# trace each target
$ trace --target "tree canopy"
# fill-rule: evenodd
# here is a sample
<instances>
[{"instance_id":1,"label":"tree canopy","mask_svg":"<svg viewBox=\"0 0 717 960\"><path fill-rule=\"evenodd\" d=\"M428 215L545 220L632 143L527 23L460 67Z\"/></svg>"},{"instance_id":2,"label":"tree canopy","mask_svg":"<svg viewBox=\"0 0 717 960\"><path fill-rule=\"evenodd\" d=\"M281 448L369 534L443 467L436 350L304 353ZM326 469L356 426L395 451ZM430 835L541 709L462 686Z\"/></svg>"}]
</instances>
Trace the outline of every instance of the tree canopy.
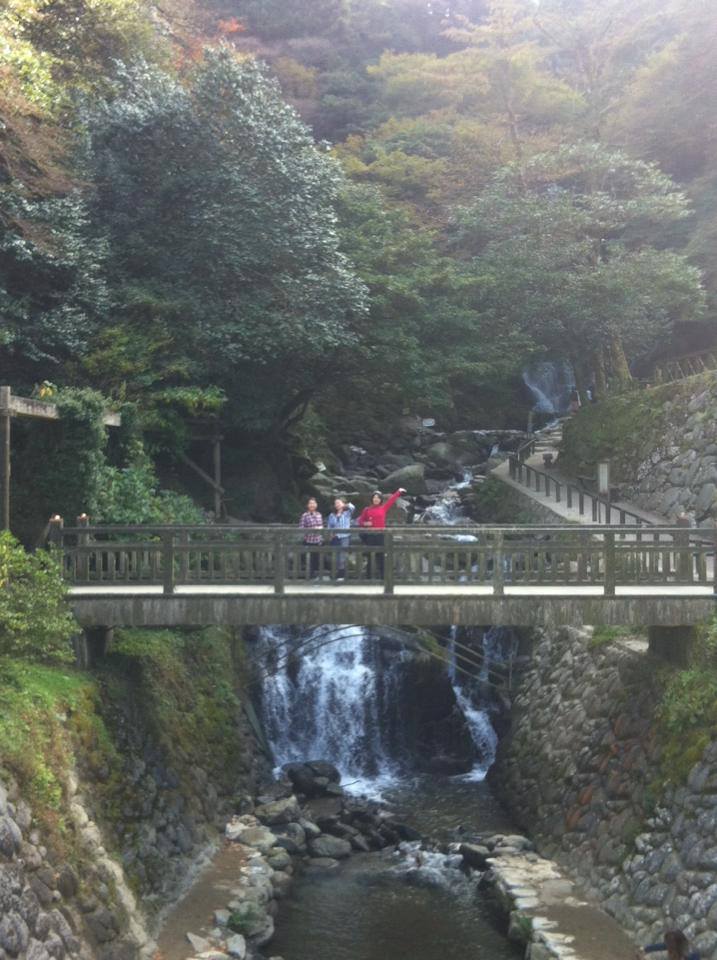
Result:
<instances>
[{"instance_id":1,"label":"tree canopy","mask_svg":"<svg viewBox=\"0 0 717 960\"><path fill-rule=\"evenodd\" d=\"M18 0L0 13L1 109L5 132L0 144L0 377L22 390L44 381L99 390L109 402L132 403L145 434L145 445L172 479L180 459L206 430L230 437L229 459L246 465L253 451L283 450L273 466L289 478L298 436L303 458L368 426L387 432L403 412L438 415L444 425L468 427L524 423L526 403L519 372L534 357L570 360L581 382L609 390L656 357L713 343L717 278L717 169L714 150L715 22L709 0L635 0L457 0L446 5L427 0L176 0L171 10L155 8L149 0ZM146 460L111 463L130 484L146 474Z\"/></svg>"}]
</instances>

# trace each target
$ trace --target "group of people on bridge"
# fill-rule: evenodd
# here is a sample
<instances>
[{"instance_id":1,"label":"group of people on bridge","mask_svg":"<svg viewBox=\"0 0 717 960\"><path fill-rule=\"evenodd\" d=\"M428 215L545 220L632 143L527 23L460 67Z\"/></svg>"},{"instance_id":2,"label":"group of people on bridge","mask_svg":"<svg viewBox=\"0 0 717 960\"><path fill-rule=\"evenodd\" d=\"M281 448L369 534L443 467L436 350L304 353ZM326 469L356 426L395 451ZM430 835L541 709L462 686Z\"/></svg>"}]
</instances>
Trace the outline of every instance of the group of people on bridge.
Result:
<instances>
[{"instance_id":1,"label":"group of people on bridge","mask_svg":"<svg viewBox=\"0 0 717 960\"><path fill-rule=\"evenodd\" d=\"M330 545L336 549L336 569L335 580L340 583L345 580L348 555L351 538L350 527L357 526L361 531L359 535L362 543L374 549L367 556L367 576L383 580L385 556L380 548L384 546L384 534L379 531L385 530L387 513L407 490L399 488L384 501L382 493L376 490L372 495L370 505L365 508L354 523L355 505L341 497L335 498L333 511L327 517L326 528L330 531L329 538ZM316 498L312 497L307 501L306 510L300 517L299 527L307 531L302 540L307 547L315 547L324 544L324 534L317 531L324 530L324 520ZM320 580L322 575L322 557L320 552L308 550L306 556L307 571L311 579Z\"/></svg>"}]
</instances>

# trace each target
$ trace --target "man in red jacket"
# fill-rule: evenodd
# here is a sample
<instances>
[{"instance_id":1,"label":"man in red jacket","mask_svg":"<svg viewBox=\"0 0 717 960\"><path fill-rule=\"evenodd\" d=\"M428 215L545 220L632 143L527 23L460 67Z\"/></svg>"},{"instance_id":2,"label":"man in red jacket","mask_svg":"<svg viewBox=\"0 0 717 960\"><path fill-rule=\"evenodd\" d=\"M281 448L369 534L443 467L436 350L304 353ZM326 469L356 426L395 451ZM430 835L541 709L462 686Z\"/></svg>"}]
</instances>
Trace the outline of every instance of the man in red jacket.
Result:
<instances>
[{"instance_id":1,"label":"man in red jacket","mask_svg":"<svg viewBox=\"0 0 717 960\"><path fill-rule=\"evenodd\" d=\"M358 525L366 530L376 531L385 529L387 513L400 497L407 492L404 488L400 488L383 503L383 496L378 490L372 494L371 504L363 510L357 521ZM375 553L371 552L367 554L367 577L372 580L372 573L377 574L377 579L384 580L384 564L385 554L381 549ZM384 543L384 533L365 532L360 536L365 545L383 547Z\"/></svg>"}]
</instances>

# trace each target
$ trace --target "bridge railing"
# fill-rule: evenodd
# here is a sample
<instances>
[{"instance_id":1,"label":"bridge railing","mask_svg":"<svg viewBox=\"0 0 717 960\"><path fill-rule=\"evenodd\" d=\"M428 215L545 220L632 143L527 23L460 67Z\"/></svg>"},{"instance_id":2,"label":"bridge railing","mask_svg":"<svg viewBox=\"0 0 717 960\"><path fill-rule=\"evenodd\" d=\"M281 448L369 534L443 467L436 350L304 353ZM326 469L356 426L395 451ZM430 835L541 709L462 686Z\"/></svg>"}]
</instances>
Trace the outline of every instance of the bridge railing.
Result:
<instances>
[{"instance_id":1,"label":"bridge railing","mask_svg":"<svg viewBox=\"0 0 717 960\"><path fill-rule=\"evenodd\" d=\"M338 540L329 530L311 530L311 536L322 535L322 543L304 543L304 532L288 526L218 526L94 527L54 528L53 538L60 550L63 574L69 584L80 587L159 587L167 595L179 588L272 587L275 593L311 588L312 574L324 579L342 577L354 589L380 584L387 595L398 586L426 589L479 587L500 596L507 587L591 587L613 596L616 588L652 585L689 586L715 584L715 542L710 534L682 527L608 526L506 526L454 527L426 526L390 527L381 532L382 542L363 543L356 528L351 528L349 540Z\"/></svg>"}]
</instances>

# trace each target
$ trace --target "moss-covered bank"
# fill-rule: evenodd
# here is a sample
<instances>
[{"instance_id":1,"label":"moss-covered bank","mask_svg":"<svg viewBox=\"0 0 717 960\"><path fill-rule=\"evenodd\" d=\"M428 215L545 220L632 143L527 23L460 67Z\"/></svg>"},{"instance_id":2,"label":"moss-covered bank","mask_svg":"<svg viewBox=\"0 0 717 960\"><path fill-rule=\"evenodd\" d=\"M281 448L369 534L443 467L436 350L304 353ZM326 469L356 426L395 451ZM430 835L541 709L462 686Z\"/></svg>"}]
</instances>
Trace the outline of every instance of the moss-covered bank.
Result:
<instances>
[{"instance_id":1,"label":"moss-covered bank","mask_svg":"<svg viewBox=\"0 0 717 960\"><path fill-rule=\"evenodd\" d=\"M243 713L245 670L242 639L215 628L198 632L118 631L98 666L90 673L63 666L53 667L6 658L0 662L0 780L11 796L11 834L22 833L22 844L33 847L32 855L22 845L0 844L0 898L7 876L18 877L32 901L39 871L44 871L43 885L59 905L84 950L108 960L132 957L161 910L186 883L193 864L217 841L218 829L255 782L258 755ZM76 879L63 896L57 887L57 878L68 869ZM32 915L23 919L19 900L16 912L33 940Z\"/></svg>"}]
</instances>

